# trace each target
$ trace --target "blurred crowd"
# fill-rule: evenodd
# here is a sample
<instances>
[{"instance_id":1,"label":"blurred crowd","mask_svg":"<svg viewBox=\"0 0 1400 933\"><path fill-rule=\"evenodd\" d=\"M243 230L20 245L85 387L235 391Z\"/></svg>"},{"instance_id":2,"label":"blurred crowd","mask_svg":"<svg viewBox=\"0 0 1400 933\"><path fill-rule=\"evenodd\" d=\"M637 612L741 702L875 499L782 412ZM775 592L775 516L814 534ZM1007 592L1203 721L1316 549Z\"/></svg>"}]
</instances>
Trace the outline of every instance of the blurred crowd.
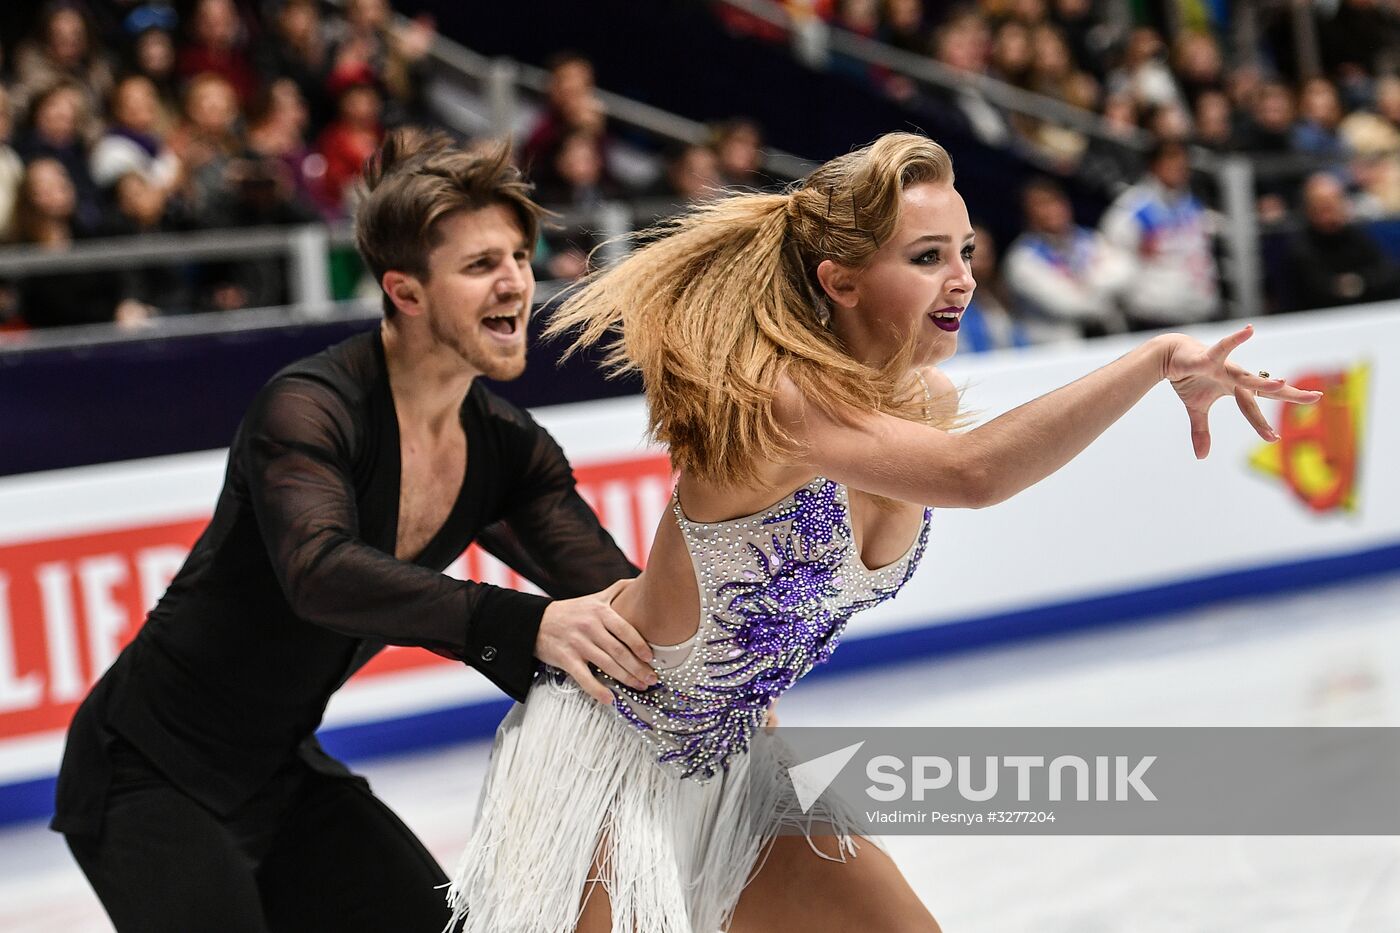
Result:
<instances>
[{"instance_id":1,"label":"blurred crowd","mask_svg":"<svg viewBox=\"0 0 1400 933\"><path fill-rule=\"evenodd\" d=\"M982 0L974 7L919 0L788 0L789 7L963 72L986 76L1102 116L1108 139L997 107L971 81L951 91L919 86L900 74L839 58L830 64L882 94L935 106L983 144L1018 153L1040 173L1022 192L1023 225L1005 245L980 229L977 257L978 298L964 321L963 343L969 351L1189 324L1223 317L1225 301L1217 265L1215 190L1191 169L1193 151L1246 152L1257 161L1259 218L1290 233L1278 261L1287 279L1268 296L1275 311L1400 297L1400 272L1363 223L1400 212L1400 0L1343 0L1329 13L1316 8L1316 72L1301 74L1293 22L1265 17L1256 25L1257 46L1241 57L1236 36L1193 6L1168 39L1149 13L1121 26L1092 0ZM49 0L41 6L0 10L0 239L54 251L84 238L346 220L352 213L358 174L387 127L437 121L429 53L436 36L431 20L395 18L386 0L346 0L336 8L311 0ZM705 140L662 149L611 121L587 56L563 51L550 60L547 90L516 131L517 159L557 218L537 246L536 277L567 281L582 275L605 239L729 190L777 188L786 180L766 175L762 125L745 117L716 123ZM0 285L0 329L111 321L136 325L154 315L277 305L289 300L285 258L29 274ZM1091 227L1076 217L1067 187L1098 190L1111 204ZM1151 140L1150 148L1116 143L1113 135Z\"/></svg>"},{"instance_id":2,"label":"blurred crowd","mask_svg":"<svg viewBox=\"0 0 1400 933\"><path fill-rule=\"evenodd\" d=\"M1339 0L1335 3L1252 5L1248 24L1229 19L1244 8L1221 5L1111 5L1103 0L980 0L967 4L918 0L784 0L796 20L814 17L965 74L985 77L1100 117L1103 136L1085 133L1052 118L1026 115L998 105L973 81L950 88L920 85L900 73L835 56L831 66L870 83L877 92L903 102L932 106L984 145L1017 153L1042 174L1023 191L1024 231L1000 252L988 230L979 233L979 315L971 315L963 343L971 347L1005 346L1125 330L1177 326L1222 317L1224 302L1216 264L1219 188L1191 168L1192 151L1245 154L1255 167L1257 219L1286 243L1270 254L1266 300L1270 311L1300 310L1400 297L1400 268L1367 228L1367 222L1400 215L1400 4L1395 0ZM1094 229L1077 225L1062 185L1098 191L1112 202ZM731 8L726 15L735 29L784 39L768 25Z\"/></svg>"},{"instance_id":3,"label":"blurred crowd","mask_svg":"<svg viewBox=\"0 0 1400 933\"><path fill-rule=\"evenodd\" d=\"M1318 169L1336 174L1365 216L1400 213L1400 7L1395 0L1341 0L1304 6L1316 41L1301 50L1291 4L1253 5L1252 40L1245 48L1239 23L1229 21L1223 5L1183 5L1174 31L1115 15L1104 0L982 0L966 5L930 0L786 0L789 8L933 60L957 72L982 75L1101 116L1107 130L1129 137L1137 130L1219 152L1244 152L1258 157L1263 179L1259 208L1267 221L1301 207L1299 181ZM1142 166L1129 150L1047 121L997 109L969 84L947 100L972 132L990 144L1016 149L1055 175L1084 179L1114 194L1136 181ZM936 92L880 69L867 69L868 78L899 99ZM1160 5L1147 4L1134 12L1149 24Z\"/></svg>"},{"instance_id":4,"label":"blurred crowd","mask_svg":"<svg viewBox=\"0 0 1400 933\"><path fill-rule=\"evenodd\" d=\"M436 33L426 17L398 24L386 0L347 0L337 9L312 0L50 0L30 11L0 11L0 242L56 251L85 238L347 220L352 214L356 179L388 127L437 121L429 99L427 56ZM658 152L615 137L599 98L591 63L582 56L563 52L551 61L548 94L518 140L518 159L537 183L537 196L560 215L539 246L536 274L549 279L577 278L603 237L597 209L625 198L633 204L628 222L642 225L730 185L760 185L761 143L758 125L738 119L717 125L710 140ZM286 260L280 258L24 275L0 287L0 328L33 328L100 322L139 324L155 315L272 306L289 301Z\"/></svg>"},{"instance_id":5,"label":"blurred crowd","mask_svg":"<svg viewBox=\"0 0 1400 933\"><path fill-rule=\"evenodd\" d=\"M351 186L388 125L420 117L422 62L434 35L429 21L395 27L386 0L345 0L342 16L326 17L316 0L191 0L185 4L131 0L51 0L41 5L16 4L0 15L0 234L7 243L57 250L84 238L339 220L347 216ZM23 276L0 293L0 320L32 327L108 321L138 322L159 311L223 310L280 304L288 300L282 259Z\"/></svg>"}]
</instances>

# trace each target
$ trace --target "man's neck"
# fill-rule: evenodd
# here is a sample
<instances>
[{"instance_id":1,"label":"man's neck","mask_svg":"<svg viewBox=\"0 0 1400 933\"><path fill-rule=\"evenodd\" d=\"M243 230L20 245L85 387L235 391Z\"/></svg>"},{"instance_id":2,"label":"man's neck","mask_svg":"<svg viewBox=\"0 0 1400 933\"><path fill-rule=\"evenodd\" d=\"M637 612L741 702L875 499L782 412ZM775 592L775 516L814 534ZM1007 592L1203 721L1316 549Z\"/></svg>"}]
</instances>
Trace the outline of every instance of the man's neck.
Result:
<instances>
[{"instance_id":1,"label":"man's neck","mask_svg":"<svg viewBox=\"0 0 1400 933\"><path fill-rule=\"evenodd\" d=\"M432 339L431 335L416 328L404 328L386 321L380 326L390 384L402 432L405 428L437 434L456 425L462 401L479 373L453 351Z\"/></svg>"}]
</instances>

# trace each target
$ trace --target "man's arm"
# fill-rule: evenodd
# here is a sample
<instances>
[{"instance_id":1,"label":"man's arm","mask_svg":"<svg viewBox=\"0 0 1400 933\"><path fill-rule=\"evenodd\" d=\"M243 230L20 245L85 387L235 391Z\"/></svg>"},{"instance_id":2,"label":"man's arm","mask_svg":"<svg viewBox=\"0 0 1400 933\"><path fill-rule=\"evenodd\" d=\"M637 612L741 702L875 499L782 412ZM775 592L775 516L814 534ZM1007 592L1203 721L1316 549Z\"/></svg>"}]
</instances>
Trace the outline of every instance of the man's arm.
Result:
<instances>
[{"instance_id":1,"label":"man's arm","mask_svg":"<svg viewBox=\"0 0 1400 933\"><path fill-rule=\"evenodd\" d=\"M571 466L557 441L523 412L524 421L519 432L512 432L517 478L502 519L477 534L481 546L554 597L565 598L596 592L619 579L636 577L640 572L625 556L577 490Z\"/></svg>"},{"instance_id":2,"label":"man's arm","mask_svg":"<svg viewBox=\"0 0 1400 933\"><path fill-rule=\"evenodd\" d=\"M549 599L480 583L459 581L396 558L361 541L350 462L351 420L340 397L328 387L310 380L282 379L263 392L249 414L233 454L246 479L248 492L272 566L293 612L304 620L349 635L426 648L460 659L477 668L513 698L523 699L534 676L534 642Z\"/></svg>"},{"instance_id":3,"label":"man's arm","mask_svg":"<svg viewBox=\"0 0 1400 933\"><path fill-rule=\"evenodd\" d=\"M495 414L508 426L503 434L507 448L502 461L510 465L512 481L501 519L479 533L477 539L488 551L555 597L575 597L547 609L538 631L535 652L540 659L569 673L586 692L605 704L613 700L606 686L592 675L591 664L616 677L619 668L644 689L656 681L649 665L653 655L645 640L630 623L610 611L591 625L564 615L557 607L596 598L580 596L608 587L604 594L610 604L618 583L639 575L577 491L572 470L559 444L524 411L500 402Z\"/></svg>"}]
</instances>

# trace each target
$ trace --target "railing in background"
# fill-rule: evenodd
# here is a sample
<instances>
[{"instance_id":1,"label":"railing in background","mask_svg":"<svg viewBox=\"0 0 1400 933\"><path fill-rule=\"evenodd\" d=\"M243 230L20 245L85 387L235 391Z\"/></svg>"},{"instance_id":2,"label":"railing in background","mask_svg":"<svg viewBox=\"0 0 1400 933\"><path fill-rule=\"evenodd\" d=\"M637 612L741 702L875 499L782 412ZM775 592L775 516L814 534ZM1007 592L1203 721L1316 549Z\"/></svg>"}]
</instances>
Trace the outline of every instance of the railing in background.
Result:
<instances>
[{"instance_id":1,"label":"railing in background","mask_svg":"<svg viewBox=\"0 0 1400 933\"><path fill-rule=\"evenodd\" d=\"M306 225L143 235L81 241L63 250L45 251L29 246L0 246L0 277L34 274L191 263L206 260L277 257L287 260L291 304L281 307L192 314L174 313L156 317L134 328L110 323L0 333L0 360L7 354L125 340L224 333L314 322L369 320L382 313L379 301L358 299L333 302L330 291L330 249L353 245L353 232L348 225ZM562 209L554 214L562 228L584 231L602 243L595 259L603 264L615 261L631 248L631 234L678 210L674 202L649 199L634 202L604 201L589 209ZM568 280L539 281L534 300L543 305L569 287Z\"/></svg>"}]
</instances>

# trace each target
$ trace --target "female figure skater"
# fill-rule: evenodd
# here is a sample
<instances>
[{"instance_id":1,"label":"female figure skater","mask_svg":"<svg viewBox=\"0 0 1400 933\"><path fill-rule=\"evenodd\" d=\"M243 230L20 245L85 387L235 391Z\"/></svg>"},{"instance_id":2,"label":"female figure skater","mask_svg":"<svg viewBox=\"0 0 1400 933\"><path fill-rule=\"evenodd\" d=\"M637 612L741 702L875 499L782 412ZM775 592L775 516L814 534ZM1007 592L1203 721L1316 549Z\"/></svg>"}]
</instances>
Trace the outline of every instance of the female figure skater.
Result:
<instances>
[{"instance_id":1,"label":"female figure skater","mask_svg":"<svg viewBox=\"0 0 1400 933\"><path fill-rule=\"evenodd\" d=\"M575 348L607 341L610 365L642 373L653 434L668 446L679 475L676 498L660 523L645 571L613 604L653 645L659 684L642 692L603 676L607 691L546 669L499 729L476 828L449 896L467 931L666 933L796 930L937 931L939 927L885 853L857 839L840 813L805 818L784 794L778 769L758 765L748 743L778 696L831 652L851 614L895 595L924 553L933 507L979 508L1002 501L1061 468L1164 378L1187 407L1196 457L1209 453L1208 408L1230 394L1262 438L1276 440L1255 396L1305 404L1320 397L1243 369L1228 357L1252 332L1247 326L1209 348L1182 334L1157 335L1111 364L982 425L959 433L956 390L934 366L955 353L959 316L972 298L973 231L946 151L923 136L897 132L824 165L784 194L741 194L696 208L619 264L594 275L562 306L547 330L573 333ZM770 804L771 818L755 822L743 799L749 786Z\"/></svg>"}]
</instances>

